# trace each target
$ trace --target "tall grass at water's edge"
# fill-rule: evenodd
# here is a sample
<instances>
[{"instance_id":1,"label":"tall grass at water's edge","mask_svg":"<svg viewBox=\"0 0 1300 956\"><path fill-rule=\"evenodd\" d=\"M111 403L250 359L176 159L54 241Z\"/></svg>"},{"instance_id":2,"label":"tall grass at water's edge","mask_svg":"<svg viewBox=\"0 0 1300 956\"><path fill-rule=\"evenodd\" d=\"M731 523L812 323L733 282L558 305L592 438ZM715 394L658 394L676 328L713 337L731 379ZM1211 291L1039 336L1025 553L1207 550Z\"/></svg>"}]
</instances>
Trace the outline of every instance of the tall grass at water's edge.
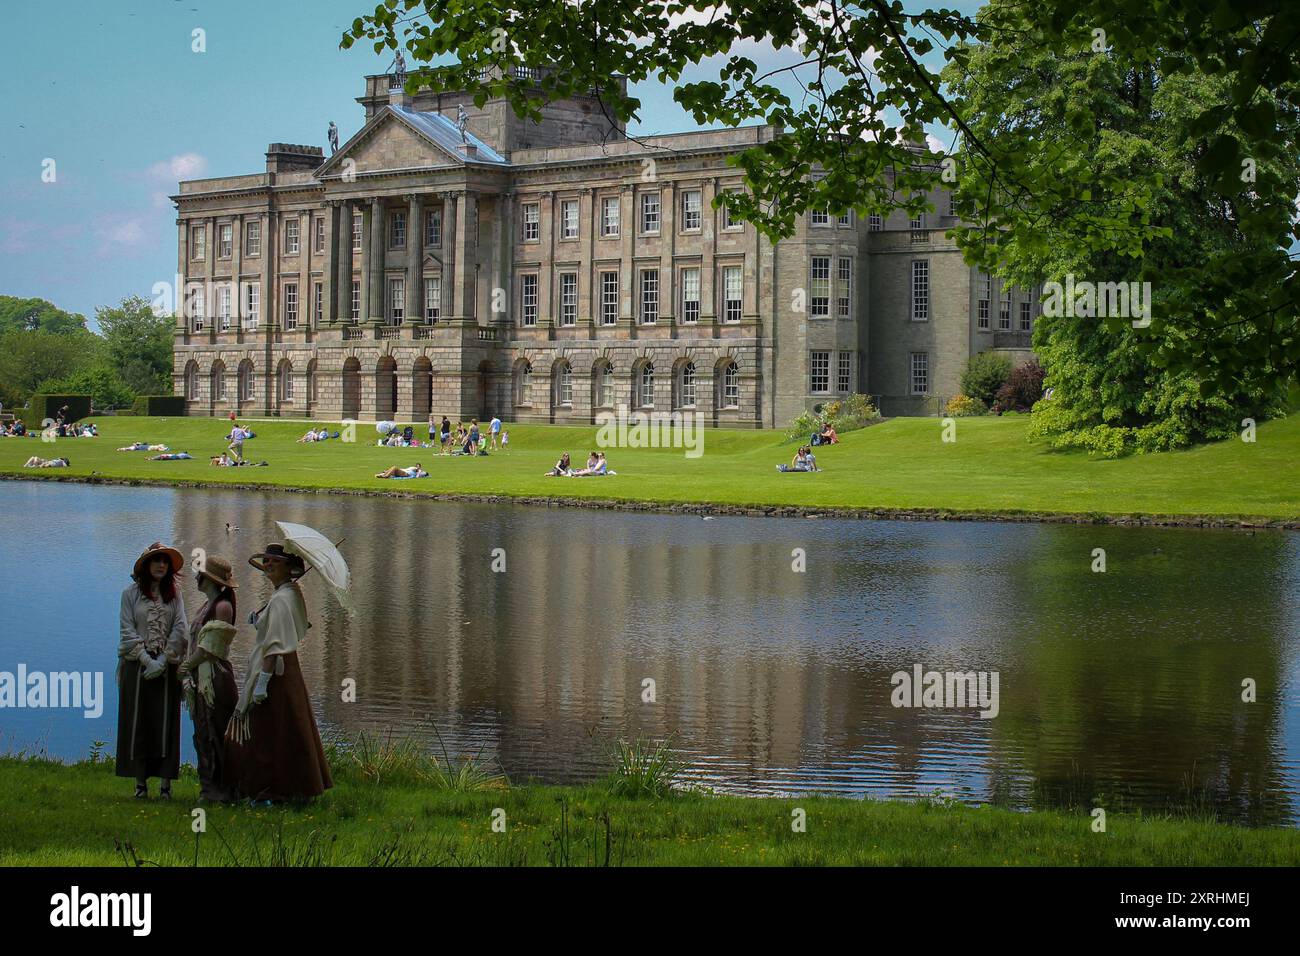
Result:
<instances>
[{"instance_id":1,"label":"tall grass at water's edge","mask_svg":"<svg viewBox=\"0 0 1300 956\"><path fill-rule=\"evenodd\" d=\"M204 805L204 833L193 832L198 787L193 768L185 767L171 802L133 800L130 783L113 776L110 762L101 758L68 765L37 757L0 757L0 865L330 866L701 865L1295 865L1300 862L1300 833L1292 829L1248 829L1199 818L1115 812L1109 815L1106 832L1097 834L1087 813L1046 810L1026 814L992 807L973 808L952 800L882 801L813 796L756 798L714 794L676 787L680 761L667 742L620 741L612 745L614 769L606 779L583 786L512 785L477 759L432 756L405 740L371 738L331 752L335 787L313 803L286 806Z\"/></svg>"}]
</instances>

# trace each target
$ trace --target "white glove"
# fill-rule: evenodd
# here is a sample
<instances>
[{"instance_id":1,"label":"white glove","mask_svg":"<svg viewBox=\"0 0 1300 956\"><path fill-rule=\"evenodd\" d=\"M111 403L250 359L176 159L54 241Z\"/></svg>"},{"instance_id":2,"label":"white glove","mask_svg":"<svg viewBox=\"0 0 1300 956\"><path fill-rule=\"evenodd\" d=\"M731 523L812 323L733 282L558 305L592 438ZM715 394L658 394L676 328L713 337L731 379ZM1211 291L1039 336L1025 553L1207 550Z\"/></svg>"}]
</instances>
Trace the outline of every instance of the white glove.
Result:
<instances>
[{"instance_id":1,"label":"white glove","mask_svg":"<svg viewBox=\"0 0 1300 956\"><path fill-rule=\"evenodd\" d=\"M251 702L255 705L264 702L268 696L269 685L272 674L266 671L259 671L252 694Z\"/></svg>"},{"instance_id":2,"label":"white glove","mask_svg":"<svg viewBox=\"0 0 1300 956\"><path fill-rule=\"evenodd\" d=\"M165 658L161 655L156 658L142 652L141 657L144 669L143 674L144 680L151 680L156 678L164 673L166 669L166 665Z\"/></svg>"}]
</instances>

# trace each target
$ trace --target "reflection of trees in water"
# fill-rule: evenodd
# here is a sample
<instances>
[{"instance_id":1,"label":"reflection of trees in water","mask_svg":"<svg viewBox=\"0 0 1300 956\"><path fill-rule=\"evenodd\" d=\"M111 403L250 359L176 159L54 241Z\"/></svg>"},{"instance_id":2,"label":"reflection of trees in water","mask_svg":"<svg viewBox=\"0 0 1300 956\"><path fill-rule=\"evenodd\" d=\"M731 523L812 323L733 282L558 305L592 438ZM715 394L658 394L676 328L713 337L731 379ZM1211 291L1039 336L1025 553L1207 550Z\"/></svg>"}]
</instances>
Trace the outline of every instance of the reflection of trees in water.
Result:
<instances>
[{"instance_id":1,"label":"reflection of trees in water","mask_svg":"<svg viewBox=\"0 0 1300 956\"><path fill-rule=\"evenodd\" d=\"M258 606L269 592L245 559L275 537L273 519L300 521L340 538L354 574L357 615L351 622L310 578L305 585L314 627L303 651L304 670L328 729L417 734L433 744L432 720L453 752L496 758L512 774L571 780L599 772L608 741L620 736L673 735L703 773L728 784L920 794L938 787L1011 804L1081 799L1132 784L1135 802L1159 805L1182 789L1184 771L1236 808L1285 784L1277 762L1279 705L1266 697L1282 676L1282 602L1266 591L1286 587L1285 539L1065 526L727 520L365 498L196 492L176 495L178 534L230 558L238 570L242 611ZM917 662L933 669L1000 671L1001 716L891 708L889 677ZM1263 690L1259 705L1237 706L1240 676L1255 676ZM1108 548L1111 570L1104 576L1087 572L1093 546ZM338 688L348 676L357 680L359 703L342 704ZM807 548L807 573L790 570L793 547ZM235 656L240 669L252 640L244 624ZM642 703L642 678L656 680L657 703ZM506 551L507 573L490 571L494 547ZM226 520L243 528L229 544Z\"/></svg>"},{"instance_id":2,"label":"reflection of trees in water","mask_svg":"<svg viewBox=\"0 0 1300 956\"><path fill-rule=\"evenodd\" d=\"M1081 806L1134 806L1218 811L1264 823L1284 822L1295 813L1282 763L1284 702L1290 606L1296 588L1295 541L1289 536L1178 530L1133 534L1127 528L1045 529L1018 582L1037 619L1035 629L1008 629L1008 656L1021 662L1025 693L1005 693L998 737L1023 756L1035 783L1035 802ZM1254 677L1259 689L1256 704L1241 702L1242 678ZM1091 573L1091 548L1106 548L1107 572Z\"/></svg>"}]
</instances>

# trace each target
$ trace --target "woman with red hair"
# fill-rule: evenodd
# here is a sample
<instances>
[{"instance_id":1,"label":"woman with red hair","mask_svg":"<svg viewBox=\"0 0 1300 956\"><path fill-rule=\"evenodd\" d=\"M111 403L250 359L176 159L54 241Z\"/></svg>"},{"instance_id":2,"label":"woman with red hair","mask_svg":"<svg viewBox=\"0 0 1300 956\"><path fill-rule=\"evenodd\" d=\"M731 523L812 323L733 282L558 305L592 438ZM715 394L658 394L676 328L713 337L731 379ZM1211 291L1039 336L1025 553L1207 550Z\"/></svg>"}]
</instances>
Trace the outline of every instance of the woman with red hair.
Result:
<instances>
[{"instance_id":1,"label":"woman with red hair","mask_svg":"<svg viewBox=\"0 0 1300 956\"><path fill-rule=\"evenodd\" d=\"M120 612L120 636L117 680L119 689L117 775L136 778L136 798L148 798L148 777L161 777L160 798L171 798L171 783L179 774L181 696L177 668L186 647L187 621L183 602L178 593L176 578L184 564L181 553L156 541L140 555L133 568L132 583L122 593Z\"/></svg>"}]
</instances>

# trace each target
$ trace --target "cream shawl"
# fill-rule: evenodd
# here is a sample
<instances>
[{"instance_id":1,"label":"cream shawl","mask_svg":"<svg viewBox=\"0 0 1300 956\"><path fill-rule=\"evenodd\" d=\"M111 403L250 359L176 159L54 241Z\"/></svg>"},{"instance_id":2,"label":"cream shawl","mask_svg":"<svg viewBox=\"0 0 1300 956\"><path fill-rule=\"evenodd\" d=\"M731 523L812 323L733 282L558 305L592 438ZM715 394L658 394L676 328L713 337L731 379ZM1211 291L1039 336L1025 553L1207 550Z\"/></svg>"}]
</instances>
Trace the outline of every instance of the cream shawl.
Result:
<instances>
[{"instance_id":1,"label":"cream shawl","mask_svg":"<svg viewBox=\"0 0 1300 956\"><path fill-rule=\"evenodd\" d=\"M276 589L266 607L257 620L255 644L249 657L244 681L232 726L238 721L241 726L233 729L232 736L240 742L248 739L247 713L252 704L252 697L263 659L272 656L276 657L274 673L278 675L283 673L282 655L297 652L299 644L305 636L308 626L305 601L297 582L288 581Z\"/></svg>"}]
</instances>

